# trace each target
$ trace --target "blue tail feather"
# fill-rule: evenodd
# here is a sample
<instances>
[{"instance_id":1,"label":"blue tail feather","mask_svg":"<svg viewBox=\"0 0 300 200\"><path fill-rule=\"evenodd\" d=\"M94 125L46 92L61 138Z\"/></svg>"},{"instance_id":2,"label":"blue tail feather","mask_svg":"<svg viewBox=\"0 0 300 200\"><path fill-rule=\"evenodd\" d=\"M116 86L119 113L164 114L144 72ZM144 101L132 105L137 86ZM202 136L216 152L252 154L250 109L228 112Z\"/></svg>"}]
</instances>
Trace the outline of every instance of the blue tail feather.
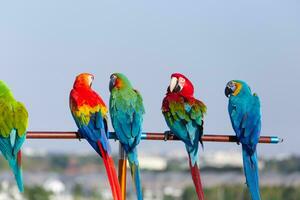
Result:
<instances>
[{"instance_id":1,"label":"blue tail feather","mask_svg":"<svg viewBox=\"0 0 300 200\"><path fill-rule=\"evenodd\" d=\"M111 150L110 146L106 133L105 129L95 129L94 130L93 125L91 121L88 126L83 126L79 128L78 132L80 132L81 136L83 136L93 148L102 158L102 156L98 146L97 142L100 141L102 145L104 150L110 155L111 154Z\"/></svg>"},{"instance_id":2,"label":"blue tail feather","mask_svg":"<svg viewBox=\"0 0 300 200\"><path fill-rule=\"evenodd\" d=\"M137 157L137 152L135 148L134 150L128 153L128 159L131 171L132 178L134 182L136 190L137 198L139 200L143 200L142 186L141 182L140 173L139 165Z\"/></svg>"},{"instance_id":3,"label":"blue tail feather","mask_svg":"<svg viewBox=\"0 0 300 200\"><path fill-rule=\"evenodd\" d=\"M193 167L196 163L199 167L200 166L199 155L198 147L198 143L197 143L193 146L186 145L186 149L188 153L189 157L191 159L191 163Z\"/></svg>"},{"instance_id":4,"label":"blue tail feather","mask_svg":"<svg viewBox=\"0 0 300 200\"><path fill-rule=\"evenodd\" d=\"M20 192L23 192L24 190L23 180L22 171L21 167L18 165L17 160L18 159L10 159L9 161L9 165L12 170L13 174L14 174L17 185Z\"/></svg>"},{"instance_id":5,"label":"blue tail feather","mask_svg":"<svg viewBox=\"0 0 300 200\"><path fill-rule=\"evenodd\" d=\"M246 178L247 185L249 189L252 199L253 200L261 200L259 188L259 178L258 163L256 150L255 152L251 154L248 150L247 146L244 146L243 144L242 152L243 150L243 155L244 171Z\"/></svg>"},{"instance_id":6,"label":"blue tail feather","mask_svg":"<svg viewBox=\"0 0 300 200\"><path fill-rule=\"evenodd\" d=\"M22 163L18 164L17 157L17 151L19 151L21 146L24 141L25 136L22 138L17 137L19 139L17 140L13 140L10 138L16 138L16 136L14 133L16 131L14 130L11 132L15 135L12 136L14 137L2 138L1 136L0 141L0 150L2 154L8 162L11 169L14 175L20 192L23 192L24 190L22 174L21 164ZM13 142L15 147L13 149L11 142Z\"/></svg>"}]
</instances>

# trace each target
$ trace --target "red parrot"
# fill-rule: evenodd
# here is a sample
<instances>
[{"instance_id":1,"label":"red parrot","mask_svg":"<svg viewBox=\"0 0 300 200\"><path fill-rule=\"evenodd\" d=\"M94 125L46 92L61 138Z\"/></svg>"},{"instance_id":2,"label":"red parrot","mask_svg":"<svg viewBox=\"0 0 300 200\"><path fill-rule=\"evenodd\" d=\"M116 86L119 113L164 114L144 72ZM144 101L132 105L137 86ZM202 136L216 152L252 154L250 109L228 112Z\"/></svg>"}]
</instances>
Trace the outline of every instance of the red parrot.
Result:
<instances>
[{"instance_id":1,"label":"red parrot","mask_svg":"<svg viewBox=\"0 0 300 200\"><path fill-rule=\"evenodd\" d=\"M70 109L73 117L79 129L78 132L79 136L85 138L98 154L102 157L106 170L109 181L111 187L112 193L114 200L121 200L121 192L113 160L111 154L111 150L108 139L109 138L108 133L109 135L107 124L107 112L108 110L105 104L99 95L91 88L94 78L93 74L83 73L76 77L75 84L74 82L73 88L70 93Z\"/></svg>"},{"instance_id":2,"label":"red parrot","mask_svg":"<svg viewBox=\"0 0 300 200\"><path fill-rule=\"evenodd\" d=\"M204 200L204 194L201 182L200 174L199 169L199 158L198 151L199 139L202 145L201 138L203 134L203 117L206 112L206 107L204 103L194 97L194 89L193 84L184 75L177 73L171 75L171 83L167 90L167 93L163 101L162 112L165 118L166 122L170 129L172 133L173 133L184 142L189 157L189 161L190 169L192 177L196 190L199 200ZM168 132L166 132L167 137Z\"/></svg>"}]
</instances>

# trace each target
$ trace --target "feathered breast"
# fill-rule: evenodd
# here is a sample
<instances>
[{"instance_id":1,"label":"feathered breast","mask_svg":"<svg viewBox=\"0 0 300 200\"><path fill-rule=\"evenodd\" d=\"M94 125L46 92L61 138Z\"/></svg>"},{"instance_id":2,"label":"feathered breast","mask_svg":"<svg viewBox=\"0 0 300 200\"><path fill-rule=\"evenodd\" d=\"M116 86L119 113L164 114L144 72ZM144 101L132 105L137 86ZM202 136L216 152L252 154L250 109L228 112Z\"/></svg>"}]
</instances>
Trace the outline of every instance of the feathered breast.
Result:
<instances>
[{"instance_id":1,"label":"feathered breast","mask_svg":"<svg viewBox=\"0 0 300 200\"><path fill-rule=\"evenodd\" d=\"M73 115L75 117L79 118L83 123L88 125L91 114L98 113L96 112L101 112L101 114L105 119L107 114L108 110L105 104L101 98L98 94L91 90L85 89L73 89L70 94L70 108Z\"/></svg>"}]
</instances>

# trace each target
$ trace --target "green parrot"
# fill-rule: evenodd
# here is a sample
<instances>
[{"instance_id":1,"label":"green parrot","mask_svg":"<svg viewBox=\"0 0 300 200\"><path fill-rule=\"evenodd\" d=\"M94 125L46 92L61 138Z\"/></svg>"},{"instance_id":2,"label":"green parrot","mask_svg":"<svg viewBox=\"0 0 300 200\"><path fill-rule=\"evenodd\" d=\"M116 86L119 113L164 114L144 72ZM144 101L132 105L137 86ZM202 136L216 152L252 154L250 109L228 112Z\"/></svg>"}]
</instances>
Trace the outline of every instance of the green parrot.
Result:
<instances>
[{"instance_id":1,"label":"green parrot","mask_svg":"<svg viewBox=\"0 0 300 200\"><path fill-rule=\"evenodd\" d=\"M26 131L28 124L28 113L25 107L22 103L15 100L12 93L8 87L4 82L0 80L0 150L5 158L8 162L11 169L14 175L20 192L24 192L21 164L21 147L25 140L26 136Z\"/></svg>"}]
</instances>

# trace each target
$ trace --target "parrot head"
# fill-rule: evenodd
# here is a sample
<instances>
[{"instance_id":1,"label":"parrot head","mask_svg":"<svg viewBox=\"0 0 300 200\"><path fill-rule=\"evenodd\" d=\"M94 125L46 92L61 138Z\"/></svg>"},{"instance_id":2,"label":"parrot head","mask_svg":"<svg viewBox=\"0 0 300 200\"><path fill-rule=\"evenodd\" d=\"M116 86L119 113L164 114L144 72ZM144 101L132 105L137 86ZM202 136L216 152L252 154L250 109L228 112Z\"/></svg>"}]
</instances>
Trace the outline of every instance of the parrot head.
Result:
<instances>
[{"instance_id":1,"label":"parrot head","mask_svg":"<svg viewBox=\"0 0 300 200\"><path fill-rule=\"evenodd\" d=\"M225 89L225 93L226 97L235 96L236 96L243 92L247 92L251 93L250 87L243 81L239 80L233 80L228 82Z\"/></svg>"},{"instance_id":2,"label":"parrot head","mask_svg":"<svg viewBox=\"0 0 300 200\"><path fill-rule=\"evenodd\" d=\"M0 96L4 96L8 94L11 94L11 91L10 90L4 81L0 80Z\"/></svg>"},{"instance_id":3,"label":"parrot head","mask_svg":"<svg viewBox=\"0 0 300 200\"><path fill-rule=\"evenodd\" d=\"M94 81L94 76L92 74L86 73L82 73L78 75L75 80L74 84L74 88L79 87L86 87L90 88L92 85L93 79Z\"/></svg>"},{"instance_id":4,"label":"parrot head","mask_svg":"<svg viewBox=\"0 0 300 200\"><path fill-rule=\"evenodd\" d=\"M119 73L114 73L110 76L110 80L109 87L110 92L115 88L121 89L127 87L132 88L131 84L127 77L123 74Z\"/></svg>"},{"instance_id":5,"label":"parrot head","mask_svg":"<svg viewBox=\"0 0 300 200\"><path fill-rule=\"evenodd\" d=\"M170 84L168 88L168 92L172 93L176 93L186 97L190 97L194 95L194 87L190 80L183 75L179 73L175 73L171 75L171 80Z\"/></svg>"}]
</instances>

